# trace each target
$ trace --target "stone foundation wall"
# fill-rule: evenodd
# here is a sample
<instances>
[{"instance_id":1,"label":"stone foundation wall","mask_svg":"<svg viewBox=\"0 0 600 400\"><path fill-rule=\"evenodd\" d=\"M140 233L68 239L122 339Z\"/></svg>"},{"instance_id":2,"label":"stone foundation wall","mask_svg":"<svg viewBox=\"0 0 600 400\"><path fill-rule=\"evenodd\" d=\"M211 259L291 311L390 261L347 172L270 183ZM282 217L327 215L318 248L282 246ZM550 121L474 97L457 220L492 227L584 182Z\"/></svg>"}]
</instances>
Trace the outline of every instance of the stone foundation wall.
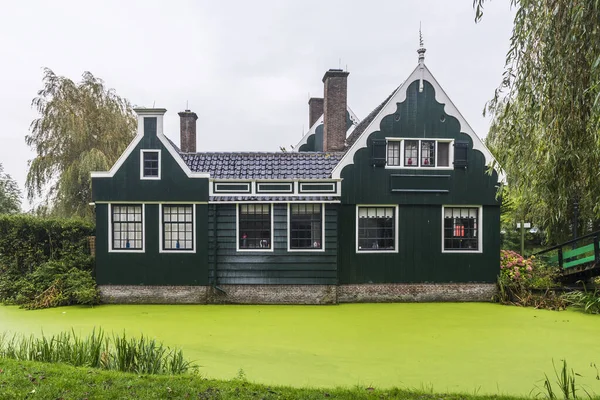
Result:
<instances>
[{"instance_id":1,"label":"stone foundation wall","mask_svg":"<svg viewBox=\"0 0 600 400\"><path fill-rule=\"evenodd\" d=\"M101 301L105 303L124 304L202 304L206 303L208 288L207 286L151 286L129 285L100 285L98 288L100 292Z\"/></svg>"},{"instance_id":2,"label":"stone foundation wall","mask_svg":"<svg viewBox=\"0 0 600 400\"><path fill-rule=\"evenodd\" d=\"M385 302L490 302L496 291L496 284L472 283L444 283L442 284L370 284L340 285L338 288L338 303Z\"/></svg>"},{"instance_id":3,"label":"stone foundation wall","mask_svg":"<svg viewBox=\"0 0 600 400\"><path fill-rule=\"evenodd\" d=\"M147 286L105 285L99 286L101 298L104 303L136 304L308 304L319 305L343 303L416 302L462 302L469 301L488 302L496 292L496 284L457 283L455 284L382 284L332 285L221 285L219 290L209 286Z\"/></svg>"}]
</instances>

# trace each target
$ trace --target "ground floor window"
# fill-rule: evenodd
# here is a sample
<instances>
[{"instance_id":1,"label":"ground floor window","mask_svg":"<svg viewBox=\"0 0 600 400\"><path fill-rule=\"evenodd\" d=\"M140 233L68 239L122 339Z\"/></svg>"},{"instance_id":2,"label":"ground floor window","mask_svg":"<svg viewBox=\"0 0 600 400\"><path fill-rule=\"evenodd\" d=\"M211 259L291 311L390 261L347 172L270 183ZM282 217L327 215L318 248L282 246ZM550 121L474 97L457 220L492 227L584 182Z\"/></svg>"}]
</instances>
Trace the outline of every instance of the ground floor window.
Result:
<instances>
[{"instance_id":1,"label":"ground floor window","mask_svg":"<svg viewBox=\"0 0 600 400\"><path fill-rule=\"evenodd\" d=\"M358 243L357 248L358 252L365 251L396 251L396 207L374 206L357 206L357 239Z\"/></svg>"},{"instance_id":2,"label":"ground floor window","mask_svg":"<svg viewBox=\"0 0 600 400\"><path fill-rule=\"evenodd\" d=\"M143 205L112 205L111 225L112 243L112 249L117 250L143 250L143 234L144 230L143 213Z\"/></svg>"},{"instance_id":3,"label":"ground floor window","mask_svg":"<svg viewBox=\"0 0 600 400\"><path fill-rule=\"evenodd\" d=\"M480 207L443 207L443 235L444 251L479 251L480 235Z\"/></svg>"},{"instance_id":4,"label":"ground floor window","mask_svg":"<svg viewBox=\"0 0 600 400\"><path fill-rule=\"evenodd\" d=\"M303 249L307 250L314 249L322 249L323 244L322 231L323 226L322 217L322 204L290 204L289 235L290 244L290 249Z\"/></svg>"},{"instance_id":5,"label":"ground floor window","mask_svg":"<svg viewBox=\"0 0 600 400\"><path fill-rule=\"evenodd\" d=\"M239 244L239 249L244 249L267 250L271 249L272 223L271 204L238 204L238 222Z\"/></svg>"},{"instance_id":6,"label":"ground floor window","mask_svg":"<svg viewBox=\"0 0 600 400\"><path fill-rule=\"evenodd\" d=\"M164 205L162 208L162 220L163 250L193 250L194 237L193 226L193 205Z\"/></svg>"}]
</instances>

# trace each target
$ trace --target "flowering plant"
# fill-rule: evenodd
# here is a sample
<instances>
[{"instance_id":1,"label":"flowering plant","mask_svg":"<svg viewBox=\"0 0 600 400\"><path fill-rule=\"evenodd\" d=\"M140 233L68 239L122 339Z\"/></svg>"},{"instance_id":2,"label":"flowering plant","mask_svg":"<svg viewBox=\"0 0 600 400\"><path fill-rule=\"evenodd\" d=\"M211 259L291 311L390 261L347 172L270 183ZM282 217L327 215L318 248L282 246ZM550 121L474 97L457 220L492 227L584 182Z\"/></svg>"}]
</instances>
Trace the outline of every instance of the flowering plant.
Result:
<instances>
[{"instance_id":1,"label":"flowering plant","mask_svg":"<svg viewBox=\"0 0 600 400\"><path fill-rule=\"evenodd\" d=\"M522 282L528 279L531 279L533 275L534 261L535 257L533 256L527 259L514 251L506 250L501 250L500 263L501 273L501 278L508 279L514 282Z\"/></svg>"}]
</instances>

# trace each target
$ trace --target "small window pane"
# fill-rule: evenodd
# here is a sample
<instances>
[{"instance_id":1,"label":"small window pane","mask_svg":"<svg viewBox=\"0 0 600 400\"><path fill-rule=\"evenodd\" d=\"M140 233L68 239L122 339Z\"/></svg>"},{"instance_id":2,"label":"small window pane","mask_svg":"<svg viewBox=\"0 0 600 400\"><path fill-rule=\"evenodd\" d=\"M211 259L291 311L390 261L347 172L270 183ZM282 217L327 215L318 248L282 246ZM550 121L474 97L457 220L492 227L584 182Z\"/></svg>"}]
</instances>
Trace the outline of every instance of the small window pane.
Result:
<instances>
[{"instance_id":1,"label":"small window pane","mask_svg":"<svg viewBox=\"0 0 600 400\"><path fill-rule=\"evenodd\" d=\"M404 166L418 166L418 141L410 140L406 140L404 144Z\"/></svg>"},{"instance_id":2,"label":"small window pane","mask_svg":"<svg viewBox=\"0 0 600 400\"><path fill-rule=\"evenodd\" d=\"M290 204L290 249L322 249L322 204Z\"/></svg>"},{"instance_id":3,"label":"small window pane","mask_svg":"<svg viewBox=\"0 0 600 400\"><path fill-rule=\"evenodd\" d=\"M395 207L358 207L358 251L386 251L395 250Z\"/></svg>"},{"instance_id":4,"label":"small window pane","mask_svg":"<svg viewBox=\"0 0 600 400\"><path fill-rule=\"evenodd\" d=\"M400 164L400 141L388 141L387 154L387 165L392 166L399 166Z\"/></svg>"},{"instance_id":5,"label":"small window pane","mask_svg":"<svg viewBox=\"0 0 600 400\"><path fill-rule=\"evenodd\" d=\"M134 250L141 250L142 248L143 225L142 216L142 205L132 206L116 206L116 205L112 207L112 223L113 249Z\"/></svg>"},{"instance_id":6,"label":"small window pane","mask_svg":"<svg viewBox=\"0 0 600 400\"><path fill-rule=\"evenodd\" d=\"M449 153L450 143L448 142L438 142L438 146L437 165L441 167L445 167L449 166Z\"/></svg>"},{"instance_id":7,"label":"small window pane","mask_svg":"<svg viewBox=\"0 0 600 400\"><path fill-rule=\"evenodd\" d=\"M144 151L143 154L143 177L159 177L159 153L155 151Z\"/></svg>"},{"instance_id":8,"label":"small window pane","mask_svg":"<svg viewBox=\"0 0 600 400\"><path fill-rule=\"evenodd\" d=\"M421 167L435 167L435 141L426 141L424 139L421 143Z\"/></svg>"},{"instance_id":9,"label":"small window pane","mask_svg":"<svg viewBox=\"0 0 600 400\"><path fill-rule=\"evenodd\" d=\"M446 207L444 210L444 250L457 251L473 251L479 250L479 235L478 224L479 208L467 207Z\"/></svg>"},{"instance_id":10,"label":"small window pane","mask_svg":"<svg viewBox=\"0 0 600 400\"><path fill-rule=\"evenodd\" d=\"M193 250L193 206L163 206L163 250Z\"/></svg>"},{"instance_id":11,"label":"small window pane","mask_svg":"<svg viewBox=\"0 0 600 400\"><path fill-rule=\"evenodd\" d=\"M271 249L271 206L268 204L239 204L239 218L238 222L239 236L239 249L262 249L266 250Z\"/></svg>"}]
</instances>

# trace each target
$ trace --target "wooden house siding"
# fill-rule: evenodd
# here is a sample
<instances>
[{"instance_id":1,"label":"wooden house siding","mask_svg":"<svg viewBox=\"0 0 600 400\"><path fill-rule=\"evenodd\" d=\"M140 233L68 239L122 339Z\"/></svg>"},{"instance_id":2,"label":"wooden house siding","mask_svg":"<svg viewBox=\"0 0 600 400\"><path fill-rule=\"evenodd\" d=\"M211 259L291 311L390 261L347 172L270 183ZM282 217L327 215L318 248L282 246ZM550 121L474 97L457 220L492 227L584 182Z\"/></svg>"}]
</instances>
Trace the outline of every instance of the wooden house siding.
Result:
<instances>
[{"instance_id":1,"label":"wooden house siding","mask_svg":"<svg viewBox=\"0 0 600 400\"><path fill-rule=\"evenodd\" d=\"M195 253L161 253L159 239L159 204L145 204L144 222L145 236L145 249L143 253L109 252L108 232L109 204L96 204L96 278L98 285L208 285L208 231L207 224L208 204L196 204L196 226L195 235L196 249Z\"/></svg>"},{"instance_id":2,"label":"wooden house siding","mask_svg":"<svg viewBox=\"0 0 600 400\"><path fill-rule=\"evenodd\" d=\"M343 204L340 208L339 225L339 284L382 283L426 283L473 282L491 283L496 281L499 270L500 235L498 227L499 219L499 207L484 206L482 231L483 237L483 253L462 253L458 251L451 253L442 253L442 207L433 205L399 205L398 210L398 253L360 253L356 251L356 206Z\"/></svg>"},{"instance_id":3,"label":"wooden house siding","mask_svg":"<svg viewBox=\"0 0 600 400\"><path fill-rule=\"evenodd\" d=\"M227 204L221 205L211 204L209 208L208 223L208 253L210 282L217 285L234 284L337 284L337 205L325 205L325 251L288 252L287 204L274 204L272 209L274 232L274 251L256 252L236 251L236 204Z\"/></svg>"}]
</instances>

